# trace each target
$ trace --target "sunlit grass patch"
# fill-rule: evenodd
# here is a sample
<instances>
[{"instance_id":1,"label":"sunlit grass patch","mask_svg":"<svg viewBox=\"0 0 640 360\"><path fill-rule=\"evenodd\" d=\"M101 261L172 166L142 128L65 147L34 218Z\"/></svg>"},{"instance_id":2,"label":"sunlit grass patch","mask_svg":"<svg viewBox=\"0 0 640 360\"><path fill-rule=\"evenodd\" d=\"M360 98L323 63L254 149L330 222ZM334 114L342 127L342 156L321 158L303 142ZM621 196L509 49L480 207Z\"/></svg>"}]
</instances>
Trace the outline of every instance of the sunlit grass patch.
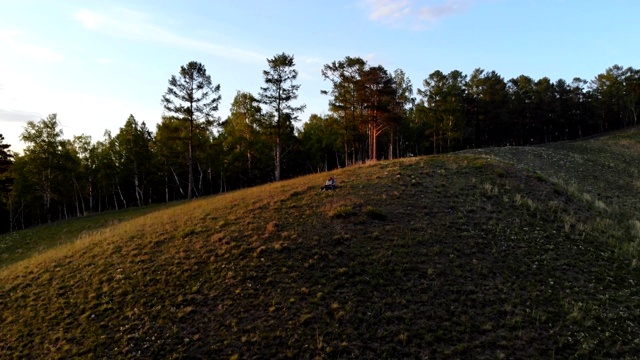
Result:
<instances>
[{"instance_id":1,"label":"sunlit grass patch","mask_svg":"<svg viewBox=\"0 0 640 360\"><path fill-rule=\"evenodd\" d=\"M527 197L520 194L516 194L514 198L515 204L519 206L526 206L530 211L536 210L537 206L533 200Z\"/></svg>"},{"instance_id":2,"label":"sunlit grass patch","mask_svg":"<svg viewBox=\"0 0 640 360\"><path fill-rule=\"evenodd\" d=\"M498 186L488 183L484 183L483 186L484 190L485 190L487 195L493 196L498 195L499 191L499 190Z\"/></svg>"},{"instance_id":3,"label":"sunlit grass patch","mask_svg":"<svg viewBox=\"0 0 640 360\"><path fill-rule=\"evenodd\" d=\"M334 218L346 218L356 214L355 213L352 207L347 205L342 205L335 208L329 213L329 217Z\"/></svg>"},{"instance_id":4,"label":"sunlit grass patch","mask_svg":"<svg viewBox=\"0 0 640 360\"><path fill-rule=\"evenodd\" d=\"M594 206L597 207L595 208L603 211L609 211L609 209L604 202L601 201L596 199L594 202Z\"/></svg>"}]
</instances>

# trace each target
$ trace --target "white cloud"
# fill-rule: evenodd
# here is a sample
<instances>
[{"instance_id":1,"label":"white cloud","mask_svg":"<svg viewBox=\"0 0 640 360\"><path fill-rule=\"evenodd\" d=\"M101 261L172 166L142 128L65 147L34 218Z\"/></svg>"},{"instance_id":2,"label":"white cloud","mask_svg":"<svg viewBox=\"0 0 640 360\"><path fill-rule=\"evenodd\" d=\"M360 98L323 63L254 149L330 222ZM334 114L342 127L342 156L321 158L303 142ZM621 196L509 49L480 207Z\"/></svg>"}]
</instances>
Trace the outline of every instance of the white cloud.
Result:
<instances>
[{"instance_id":1,"label":"white cloud","mask_svg":"<svg viewBox=\"0 0 640 360\"><path fill-rule=\"evenodd\" d=\"M150 22L145 14L125 9L117 9L113 15L103 14L89 10L81 10L75 13L75 17L85 28L111 36L140 41L153 42L181 48L199 51L217 56L250 63L263 63L268 56L248 50L217 44L207 41L185 37Z\"/></svg>"},{"instance_id":2,"label":"white cloud","mask_svg":"<svg viewBox=\"0 0 640 360\"><path fill-rule=\"evenodd\" d=\"M393 20L403 18L409 15L411 11L411 0L366 0L371 9L369 16L371 20L378 20L391 19Z\"/></svg>"},{"instance_id":3,"label":"white cloud","mask_svg":"<svg viewBox=\"0 0 640 360\"><path fill-rule=\"evenodd\" d=\"M48 62L60 62L64 57L63 55L51 49L21 41L20 37L21 37L25 34L21 31L17 30L9 30L5 31L0 31L0 48L5 46L9 48L5 53L14 53L29 59Z\"/></svg>"},{"instance_id":4,"label":"white cloud","mask_svg":"<svg viewBox=\"0 0 640 360\"><path fill-rule=\"evenodd\" d=\"M10 122L25 123L29 121L34 121L39 119L42 117L41 114L34 112L26 111L11 109L6 109L0 108L0 122Z\"/></svg>"},{"instance_id":5,"label":"white cloud","mask_svg":"<svg viewBox=\"0 0 640 360\"><path fill-rule=\"evenodd\" d=\"M370 20L378 21L389 25L404 26L408 25L415 28L423 27L427 23L432 23L442 18L466 11L470 6L474 0L441 0L432 5L423 0L364 0L364 3L368 10Z\"/></svg>"},{"instance_id":6,"label":"white cloud","mask_svg":"<svg viewBox=\"0 0 640 360\"><path fill-rule=\"evenodd\" d=\"M106 25L110 20L101 15L91 11L85 10L79 10L75 15L76 19L80 21L83 26L91 30L96 30Z\"/></svg>"}]
</instances>

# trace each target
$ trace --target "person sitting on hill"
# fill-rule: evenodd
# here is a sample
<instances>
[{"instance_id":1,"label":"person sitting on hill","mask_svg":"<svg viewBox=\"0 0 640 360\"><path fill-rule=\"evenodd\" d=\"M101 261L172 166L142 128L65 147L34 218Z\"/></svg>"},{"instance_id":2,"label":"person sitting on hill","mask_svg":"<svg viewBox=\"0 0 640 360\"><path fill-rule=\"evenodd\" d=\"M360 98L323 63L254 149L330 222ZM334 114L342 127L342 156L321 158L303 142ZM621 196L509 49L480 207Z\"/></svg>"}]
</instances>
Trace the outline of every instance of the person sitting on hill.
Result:
<instances>
[{"instance_id":1,"label":"person sitting on hill","mask_svg":"<svg viewBox=\"0 0 640 360\"><path fill-rule=\"evenodd\" d=\"M324 186L321 189L321 191L328 190L333 190L337 187L335 179L332 177L330 177L326 182Z\"/></svg>"}]
</instances>

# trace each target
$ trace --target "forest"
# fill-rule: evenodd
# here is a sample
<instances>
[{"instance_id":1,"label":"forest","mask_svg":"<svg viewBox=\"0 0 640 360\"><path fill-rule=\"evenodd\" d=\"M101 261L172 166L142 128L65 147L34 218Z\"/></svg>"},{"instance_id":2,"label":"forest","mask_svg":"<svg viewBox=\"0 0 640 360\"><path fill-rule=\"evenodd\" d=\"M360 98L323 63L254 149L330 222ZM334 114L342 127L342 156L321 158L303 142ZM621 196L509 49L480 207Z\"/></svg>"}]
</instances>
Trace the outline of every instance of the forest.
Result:
<instances>
[{"instance_id":1,"label":"forest","mask_svg":"<svg viewBox=\"0 0 640 360\"><path fill-rule=\"evenodd\" d=\"M217 118L220 85L213 82L203 64L193 61L181 67L178 75L171 75L165 92L157 91L165 110L161 121L154 130L131 114L116 134L106 130L103 139L95 141L86 135L65 138L56 114L26 124L20 138L25 144L24 154L13 153L0 133L0 233L19 230L38 225L93 213L204 196L377 160L444 153L466 149L507 146L525 146L576 139L636 125L636 112L640 99L640 70L614 65L592 79L552 80L546 77L536 79L523 75L507 80L495 71L476 69L470 74L455 70L447 73L437 70L428 75L417 89L401 69L391 71L358 57L347 57L322 66L322 76L327 82L328 115L311 114L304 122L299 117L305 106L298 102L299 83L293 55L282 53L267 60L267 68L263 71L264 85L258 94L238 90L226 119Z\"/></svg>"}]
</instances>

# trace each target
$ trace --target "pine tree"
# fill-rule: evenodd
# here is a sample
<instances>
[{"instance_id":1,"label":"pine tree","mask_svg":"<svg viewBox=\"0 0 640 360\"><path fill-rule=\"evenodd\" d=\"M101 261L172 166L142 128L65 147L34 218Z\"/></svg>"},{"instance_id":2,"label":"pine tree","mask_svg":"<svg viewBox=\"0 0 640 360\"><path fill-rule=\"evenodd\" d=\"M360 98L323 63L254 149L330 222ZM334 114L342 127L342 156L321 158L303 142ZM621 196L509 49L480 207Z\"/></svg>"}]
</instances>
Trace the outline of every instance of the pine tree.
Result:
<instances>
[{"instance_id":1,"label":"pine tree","mask_svg":"<svg viewBox=\"0 0 640 360\"><path fill-rule=\"evenodd\" d=\"M189 123L189 137L188 142L189 146L188 167L189 176L187 196L191 200L194 186L193 166L194 152L194 132L213 125L217 120L214 116L221 98L220 93L220 84L213 85L211 78L207 73L205 67L200 63L193 61L181 67L179 76L172 75L169 81L169 86L162 98L164 109L172 116Z\"/></svg>"},{"instance_id":2,"label":"pine tree","mask_svg":"<svg viewBox=\"0 0 640 360\"><path fill-rule=\"evenodd\" d=\"M298 73L295 69L294 56L282 53L268 60L269 69L263 71L264 79L266 86L261 88L260 101L273 110L273 116L266 123L272 132L275 140L274 155L275 153L275 180L280 181L281 175L282 141L288 131L292 131L292 122L297 120L295 114L304 111L305 105L295 107L290 103L297 98L300 85L293 83L297 80Z\"/></svg>"}]
</instances>

